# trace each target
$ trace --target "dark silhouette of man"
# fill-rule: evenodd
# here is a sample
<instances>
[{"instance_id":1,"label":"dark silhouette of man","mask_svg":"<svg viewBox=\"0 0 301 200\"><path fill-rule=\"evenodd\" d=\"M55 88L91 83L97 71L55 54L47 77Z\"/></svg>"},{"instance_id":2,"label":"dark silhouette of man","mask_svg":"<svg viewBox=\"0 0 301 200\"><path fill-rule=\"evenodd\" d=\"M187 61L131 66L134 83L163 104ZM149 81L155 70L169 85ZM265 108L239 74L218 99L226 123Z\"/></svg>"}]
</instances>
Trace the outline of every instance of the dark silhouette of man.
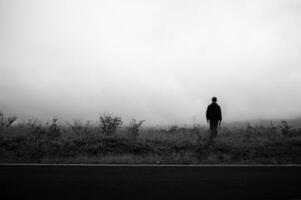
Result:
<instances>
[{"instance_id":1,"label":"dark silhouette of man","mask_svg":"<svg viewBox=\"0 0 301 200\"><path fill-rule=\"evenodd\" d=\"M212 98L212 103L207 107L206 116L207 121L210 125L211 135L211 139L215 138L217 137L217 133L218 125L220 125L222 120L221 108L220 107L216 102L217 102L217 98L215 97Z\"/></svg>"}]
</instances>

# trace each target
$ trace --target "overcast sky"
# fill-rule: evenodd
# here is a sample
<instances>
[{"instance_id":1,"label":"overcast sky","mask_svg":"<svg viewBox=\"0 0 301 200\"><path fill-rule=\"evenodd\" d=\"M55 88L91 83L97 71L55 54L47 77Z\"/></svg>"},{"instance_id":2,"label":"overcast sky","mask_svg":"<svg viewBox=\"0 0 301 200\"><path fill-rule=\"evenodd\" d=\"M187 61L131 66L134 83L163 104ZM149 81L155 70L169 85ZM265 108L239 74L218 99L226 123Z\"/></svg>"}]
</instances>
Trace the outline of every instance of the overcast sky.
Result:
<instances>
[{"instance_id":1,"label":"overcast sky","mask_svg":"<svg viewBox=\"0 0 301 200\"><path fill-rule=\"evenodd\" d=\"M194 122L205 122L205 111L213 96L217 96L218 102L222 107L223 115L225 121L258 119L301 117L301 1L295 0L203 1L197 0L12 0L0 0L0 110L8 114L13 114L23 118L50 119L54 116L65 119L97 120L99 113L106 112L122 116L126 121L132 118L144 119L150 124L188 124Z\"/></svg>"}]
</instances>

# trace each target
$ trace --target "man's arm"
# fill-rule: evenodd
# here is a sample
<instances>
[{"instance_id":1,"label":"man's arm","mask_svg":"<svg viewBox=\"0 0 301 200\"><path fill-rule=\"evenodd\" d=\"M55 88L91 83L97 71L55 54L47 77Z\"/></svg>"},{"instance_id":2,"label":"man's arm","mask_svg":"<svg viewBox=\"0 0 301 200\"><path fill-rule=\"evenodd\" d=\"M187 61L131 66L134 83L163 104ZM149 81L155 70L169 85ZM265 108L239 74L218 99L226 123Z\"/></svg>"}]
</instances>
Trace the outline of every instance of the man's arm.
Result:
<instances>
[{"instance_id":1,"label":"man's arm","mask_svg":"<svg viewBox=\"0 0 301 200\"><path fill-rule=\"evenodd\" d=\"M222 116L221 109L219 106L219 125L221 125L222 120Z\"/></svg>"},{"instance_id":2,"label":"man's arm","mask_svg":"<svg viewBox=\"0 0 301 200\"><path fill-rule=\"evenodd\" d=\"M206 117L208 123L210 119L209 118L209 106L208 107L207 106Z\"/></svg>"}]
</instances>

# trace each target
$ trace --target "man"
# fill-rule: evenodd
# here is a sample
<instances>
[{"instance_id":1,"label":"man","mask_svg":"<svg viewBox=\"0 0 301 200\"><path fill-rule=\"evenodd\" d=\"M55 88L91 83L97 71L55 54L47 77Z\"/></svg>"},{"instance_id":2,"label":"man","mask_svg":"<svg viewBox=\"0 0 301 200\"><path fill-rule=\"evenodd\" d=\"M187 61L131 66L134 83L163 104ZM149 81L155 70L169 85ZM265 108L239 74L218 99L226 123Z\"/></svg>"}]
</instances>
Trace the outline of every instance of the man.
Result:
<instances>
[{"instance_id":1,"label":"man","mask_svg":"<svg viewBox=\"0 0 301 200\"><path fill-rule=\"evenodd\" d=\"M220 106L215 102L217 102L217 98L215 97L212 98L212 102L207 108L206 115L207 121L210 125L211 135L211 139L216 138L217 136L217 131L218 125L221 125L222 117L221 110Z\"/></svg>"}]
</instances>

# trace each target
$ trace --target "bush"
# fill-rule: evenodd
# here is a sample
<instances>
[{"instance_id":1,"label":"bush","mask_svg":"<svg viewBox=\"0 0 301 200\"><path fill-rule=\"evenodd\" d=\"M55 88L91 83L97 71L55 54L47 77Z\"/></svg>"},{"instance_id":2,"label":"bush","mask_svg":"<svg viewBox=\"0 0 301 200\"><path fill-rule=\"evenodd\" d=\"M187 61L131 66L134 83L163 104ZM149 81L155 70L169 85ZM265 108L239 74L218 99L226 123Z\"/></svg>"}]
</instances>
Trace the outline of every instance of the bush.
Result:
<instances>
[{"instance_id":1,"label":"bush","mask_svg":"<svg viewBox=\"0 0 301 200\"><path fill-rule=\"evenodd\" d=\"M49 127L47 132L47 136L50 138L58 138L60 136L61 132L60 128L59 127L56 123L58 120L59 119L53 118L53 122L52 123Z\"/></svg>"},{"instance_id":2,"label":"bush","mask_svg":"<svg viewBox=\"0 0 301 200\"><path fill-rule=\"evenodd\" d=\"M141 126L145 120L140 120L138 123L135 119L131 119L133 120L131 121L129 126L128 129L130 133L130 137L135 140L137 139L139 132L139 130Z\"/></svg>"},{"instance_id":3,"label":"bush","mask_svg":"<svg viewBox=\"0 0 301 200\"><path fill-rule=\"evenodd\" d=\"M90 121L88 121L84 124L83 124L78 120L73 120L73 122L71 125L70 123L66 121L66 123L75 135L82 140L89 137L91 135L92 135L93 128L90 124Z\"/></svg>"},{"instance_id":4,"label":"bush","mask_svg":"<svg viewBox=\"0 0 301 200\"><path fill-rule=\"evenodd\" d=\"M100 127L105 134L105 135L110 136L115 134L117 129L117 128L121 127L122 123L121 117L115 117L110 115L104 114L100 116Z\"/></svg>"},{"instance_id":5,"label":"bush","mask_svg":"<svg viewBox=\"0 0 301 200\"><path fill-rule=\"evenodd\" d=\"M282 122L281 131L283 136L288 136L290 131L290 127L287 122L288 121L282 121L281 124Z\"/></svg>"},{"instance_id":6,"label":"bush","mask_svg":"<svg viewBox=\"0 0 301 200\"><path fill-rule=\"evenodd\" d=\"M4 114L0 112L0 131L2 131L8 128L16 121L17 117L13 116L9 117L5 117Z\"/></svg>"}]
</instances>

